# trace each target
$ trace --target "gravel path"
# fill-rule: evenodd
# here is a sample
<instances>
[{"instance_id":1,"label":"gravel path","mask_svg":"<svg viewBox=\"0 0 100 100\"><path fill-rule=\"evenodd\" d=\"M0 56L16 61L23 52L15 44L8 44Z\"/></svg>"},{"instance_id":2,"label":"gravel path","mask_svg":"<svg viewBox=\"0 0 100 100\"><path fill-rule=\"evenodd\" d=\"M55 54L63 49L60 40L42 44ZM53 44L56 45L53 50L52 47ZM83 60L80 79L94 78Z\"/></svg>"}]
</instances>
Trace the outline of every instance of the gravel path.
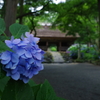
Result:
<instances>
[{"instance_id":1,"label":"gravel path","mask_svg":"<svg viewBox=\"0 0 100 100\"><path fill-rule=\"evenodd\" d=\"M55 91L58 96L69 100L100 100L100 66L96 66L91 64L85 63L70 63L66 64L44 64L45 68L43 71L42 71L37 75L33 77L33 79L36 83L40 83L44 81L46 79L48 80L53 87Z\"/></svg>"}]
</instances>

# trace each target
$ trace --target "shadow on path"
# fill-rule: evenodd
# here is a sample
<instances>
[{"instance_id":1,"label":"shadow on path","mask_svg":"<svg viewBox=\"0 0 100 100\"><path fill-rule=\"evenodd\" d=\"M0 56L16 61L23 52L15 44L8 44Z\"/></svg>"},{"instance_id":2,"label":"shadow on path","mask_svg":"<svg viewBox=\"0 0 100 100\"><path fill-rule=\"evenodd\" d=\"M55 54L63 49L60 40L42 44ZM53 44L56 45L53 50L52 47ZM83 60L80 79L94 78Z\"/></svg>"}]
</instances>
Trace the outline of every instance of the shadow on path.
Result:
<instances>
[{"instance_id":1,"label":"shadow on path","mask_svg":"<svg viewBox=\"0 0 100 100\"><path fill-rule=\"evenodd\" d=\"M33 77L33 79L36 83L40 83L44 81L46 79L48 80L53 87L55 91L58 96L69 100L100 100L100 68L99 66L95 66L91 64L85 63L68 63L64 64L44 64L44 70L42 71L37 75Z\"/></svg>"}]
</instances>

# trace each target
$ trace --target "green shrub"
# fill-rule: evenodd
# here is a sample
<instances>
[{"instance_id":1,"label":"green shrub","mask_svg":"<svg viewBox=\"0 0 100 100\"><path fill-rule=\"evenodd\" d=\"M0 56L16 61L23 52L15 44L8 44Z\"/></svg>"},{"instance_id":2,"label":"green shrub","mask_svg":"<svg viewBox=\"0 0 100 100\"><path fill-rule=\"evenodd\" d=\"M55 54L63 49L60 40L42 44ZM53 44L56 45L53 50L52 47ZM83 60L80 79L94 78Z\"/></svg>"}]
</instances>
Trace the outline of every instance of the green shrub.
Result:
<instances>
[{"instance_id":1,"label":"green shrub","mask_svg":"<svg viewBox=\"0 0 100 100\"><path fill-rule=\"evenodd\" d=\"M53 58L52 55L49 51L46 51L44 55L44 61L42 62L46 62L49 63L53 62Z\"/></svg>"},{"instance_id":2,"label":"green shrub","mask_svg":"<svg viewBox=\"0 0 100 100\"><path fill-rule=\"evenodd\" d=\"M65 52L60 52L60 53L65 61L65 62L69 61L69 54Z\"/></svg>"},{"instance_id":3,"label":"green shrub","mask_svg":"<svg viewBox=\"0 0 100 100\"><path fill-rule=\"evenodd\" d=\"M57 51L57 46L51 46L50 49L52 51Z\"/></svg>"},{"instance_id":4,"label":"green shrub","mask_svg":"<svg viewBox=\"0 0 100 100\"><path fill-rule=\"evenodd\" d=\"M88 45L81 45L81 59L88 61L93 60L99 59L98 54L93 46L89 47L86 46ZM67 50L67 52L69 52L70 57L73 59L77 59L78 55L78 44L70 46Z\"/></svg>"}]
</instances>

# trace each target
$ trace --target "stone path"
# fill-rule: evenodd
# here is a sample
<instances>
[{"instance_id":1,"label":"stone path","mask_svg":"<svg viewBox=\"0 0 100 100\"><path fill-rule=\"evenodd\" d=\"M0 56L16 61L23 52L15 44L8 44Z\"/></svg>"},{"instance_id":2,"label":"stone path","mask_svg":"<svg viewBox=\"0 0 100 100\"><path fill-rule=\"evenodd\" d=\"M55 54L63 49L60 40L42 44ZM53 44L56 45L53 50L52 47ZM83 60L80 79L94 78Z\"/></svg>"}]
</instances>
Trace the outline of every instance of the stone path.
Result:
<instances>
[{"instance_id":1,"label":"stone path","mask_svg":"<svg viewBox=\"0 0 100 100\"><path fill-rule=\"evenodd\" d=\"M59 52L49 52L51 53L53 57L54 63L63 63L64 61L64 60Z\"/></svg>"}]
</instances>

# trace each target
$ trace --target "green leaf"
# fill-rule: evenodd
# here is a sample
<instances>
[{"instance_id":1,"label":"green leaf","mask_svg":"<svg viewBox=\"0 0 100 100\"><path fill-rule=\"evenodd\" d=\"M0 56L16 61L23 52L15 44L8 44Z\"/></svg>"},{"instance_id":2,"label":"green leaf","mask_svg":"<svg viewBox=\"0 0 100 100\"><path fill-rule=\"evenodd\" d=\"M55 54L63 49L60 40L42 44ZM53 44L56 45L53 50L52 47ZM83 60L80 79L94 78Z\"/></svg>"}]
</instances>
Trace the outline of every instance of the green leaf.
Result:
<instances>
[{"instance_id":1,"label":"green leaf","mask_svg":"<svg viewBox=\"0 0 100 100\"><path fill-rule=\"evenodd\" d=\"M36 100L57 100L56 94L55 93L52 87L48 81L46 79L45 81L41 86L41 87L38 92L37 95Z\"/></svg>"},{"instance_id":2,"label":"green leaf","mask_svg":"<svg viewBox=\"0 0 100 100\"><path fill-rule=\"evenodd\" d=\"M6 85L6 84L10 78L5 76L4 78L0 79L0 91L3 92L4 88Z\"/></svg>"},{"instance_id":3,"label":"green leaf","mask_svg":"<svg viewBox=\"0 0 100 100\"><path fill-rule=\"evenodd\" d=\"M29 28L27 26L16 23L12 24L9 28L9 29L12 35L16 38L20 38L22 34L26 33L24 32L29 32Z\"/></svg>"},{"instance_id":4,"label":"green leaf","mask_svg":"<svg viewBox=\"0 0 100 100\"><path fill-rule=\"evenodd\" d=\"M31 78L28 83L30 86L31 87L35 86L36 84Z\"/></svg>"},{"instance_id":5,"label":"green leaf","mask_svg":"<svg viewBox=\"0 0 100 100\"><path fill-rule=\"evenodd\" d=\"M41 84L37 84L39 85L36 85L32 87L34 95L34 99L36 100L39 89L40 91Z\"/></svg>"},{"instance_id":6,"label":"green leaf","mask_svg":"<svg viewBox=\"0 0 100 100\"><path fill-rule=\"evenodd\" d=\"M10 78L9 77L5 77L1 79L0 80L0 98L1 98L1 96L7 83ZM0 99L0 100L1 100L1 99Z\"/></svg>"},{"instance_id":7,"label":"green leaf","mask_svg":"<svg viewBox=\"0 0 100 100\"><path fill-rule=\"evenodd\" d=\"M1 99L2 100L34 100L34 97L33 92L30 86L28 85L30 84L25 84L21 81L17 81L10 79L7 84L4 91L2 96Z\"/></svg>"},{"instance_id":8,"label":"green leaf","mask_svg":"<svg viewBox=\"0 0 100 100\"><path fill-rule=\"evenodd\" d=\"M2 33L3 35L6 28L4 20L1 18L0 19L0 36Z\"/></svg>"},{"instance_id":9,"label":"green leaf","mask_svg":"<svg viewBox=\"0 0 100 100\"><path fill-rule=\"evenodd\" d=\"M8 47L7 46L4 42L0 41L0 52L7 51L5 50L13 51Z\"/></svg>"},{"instance_id":10,"label":"green leaf","mask_svg":"<svg viewBox=\"0 0 100 100\"><path fill-rule=\"evenodd\" d=\"M2 68L3 65L0 63L0 79L4 78L6 74L5 73L5 72Z\"/></svg>"},{"instance_id":11,"label":"green leaf","mask_svg":"<svg viewBox=\"0 0 100 100\"><path fill-rule=\"evenodd\" d=\"M9 39L9 37L5 36L0 36L0 41L4 41Z\"/></svg>"}]
</instances>

